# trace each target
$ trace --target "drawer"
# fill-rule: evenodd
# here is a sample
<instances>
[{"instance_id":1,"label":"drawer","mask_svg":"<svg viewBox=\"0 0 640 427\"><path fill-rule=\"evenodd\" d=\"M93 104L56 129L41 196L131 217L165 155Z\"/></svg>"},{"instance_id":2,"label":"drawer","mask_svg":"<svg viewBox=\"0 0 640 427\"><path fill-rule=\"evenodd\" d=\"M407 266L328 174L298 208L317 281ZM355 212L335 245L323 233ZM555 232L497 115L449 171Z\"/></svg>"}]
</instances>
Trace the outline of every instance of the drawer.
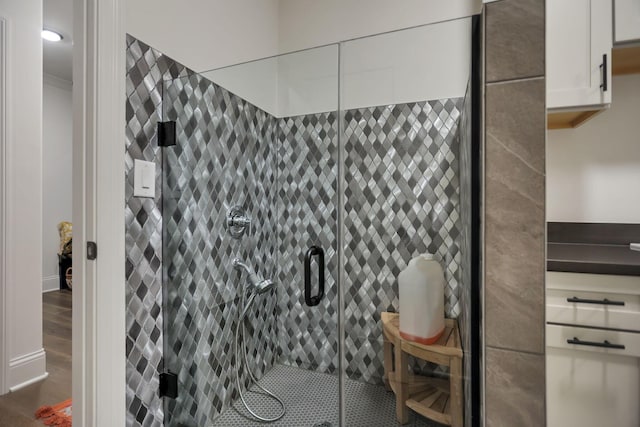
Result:
<instances>
[{"instance_id":1,"label":"drawer","mask_svg":"<svg viewBox=\"0 0 640 427\"><path fill-rule=\"evenodd\" d=\"M550 290L554 289L559 290L571 290L589 292L597 292L619 294L640 295L640 276L624 276L576 273L556 272L546 272L546 289Z\"/></svg>"},{"instance_id":2,"label":"drawer","mask_svg":"<svg viewBox=\"0 0 640 427\"><path fill-rule=\"evenodd\" d=\"M546 322L571 324L587 326L634 330L640 330L640 295L577 291L569 290L548 289L546 293Z\"/></svg>"},{"instance_id":3,"label":"drawer","mask_svg":"<svg viewBox=\"0 0 640 427\"><path fill-rule=\"evenodd\" d=\"M640 357L640 333L615 331L567 326L553 325L546 325L546 343L547 347L566 349L571 349L581 351L633 357ZM625 348L617 348L603 347L606 346L620 346ZM567 341L574 341L578 343L571 343Z\"/></svg>"}]
</instances>

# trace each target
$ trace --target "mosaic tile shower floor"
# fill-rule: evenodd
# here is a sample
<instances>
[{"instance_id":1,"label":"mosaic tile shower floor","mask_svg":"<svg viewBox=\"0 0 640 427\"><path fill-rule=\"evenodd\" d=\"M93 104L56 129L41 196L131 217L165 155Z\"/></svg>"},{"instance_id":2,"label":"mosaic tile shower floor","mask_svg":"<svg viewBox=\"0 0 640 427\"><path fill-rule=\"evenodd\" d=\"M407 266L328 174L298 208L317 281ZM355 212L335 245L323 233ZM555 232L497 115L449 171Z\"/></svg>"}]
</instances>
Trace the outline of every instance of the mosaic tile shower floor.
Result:
<instances>
[{"instance_id":1,"label":"mosaic tile shower floor","mask_svg":"<svg viewBox=\"0 0 640 427\"><path fill-rule=\"evenodd\" d=\"M220 415L211 426L216 427L263 427L267 426L280 427L313 427L327 421L334 427L338 427L338 380L336 376L283 365L276 365L260 380L260 384L282 398L286 406L286 415L278 421L269 424L251 421L247 418L248 413L240 401ZM390 427L399 426L395 417L395 402L393 393L386 391L384 387L347 379L345 384L347 413L346 414L346 427ZM261 416L276 416L280 408L278 404L271 399L255 393L248 393L245 397L253 410ZM431 422L412 412L410 422L403 426L426 427L436 427L441 425Z\"/></svg>"}]
</instances>

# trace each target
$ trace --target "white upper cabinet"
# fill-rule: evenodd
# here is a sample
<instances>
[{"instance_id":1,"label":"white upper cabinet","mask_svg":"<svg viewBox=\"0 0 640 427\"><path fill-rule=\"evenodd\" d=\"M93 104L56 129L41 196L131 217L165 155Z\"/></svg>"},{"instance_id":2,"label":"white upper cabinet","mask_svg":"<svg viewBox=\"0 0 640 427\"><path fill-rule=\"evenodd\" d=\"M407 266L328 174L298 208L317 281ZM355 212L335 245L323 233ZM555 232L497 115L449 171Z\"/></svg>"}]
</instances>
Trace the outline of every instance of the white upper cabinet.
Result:
<instances>
[{"instance_id":1,"label":"white upper cabinet","mask_svg":"<svg viewBox=\"0 0 640 427\"><path fill-rule=\"evenodd\" d=\"M612 0L553 0L546 3L547 36L546 41L547 75L547 109L578 109L601 108L611 103L611 77L612 21Z\"/></svg>"},{"instance_id":2,"label":"white upper cabinet","mask_svg":"<svg viewBox=\"0 0 640 427\"><path fill-rule=\"evenodd\" d=\"M615 0L615 29L614 34L616 43L623 43L635 41L640 41L640 0Z\"/></svg>"}]
</instances>

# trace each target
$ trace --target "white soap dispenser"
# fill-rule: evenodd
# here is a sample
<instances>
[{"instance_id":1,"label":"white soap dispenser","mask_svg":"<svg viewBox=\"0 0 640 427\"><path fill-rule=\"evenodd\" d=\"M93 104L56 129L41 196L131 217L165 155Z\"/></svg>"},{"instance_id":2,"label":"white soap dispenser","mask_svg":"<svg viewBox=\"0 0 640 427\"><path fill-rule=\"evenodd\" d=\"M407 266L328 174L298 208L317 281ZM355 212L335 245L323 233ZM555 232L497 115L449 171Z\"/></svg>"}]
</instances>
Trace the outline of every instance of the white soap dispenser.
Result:
<instances>
[{"instance_id":1,"label":"white soap dispenser","mask_svg":"<svg viewBox=\"0 0 640 427\"><path fill-rule=\"evenodd\" d=\"M400 323L399 321L400 334L404 339L428 345L436 342L444 331L444 288L445 280L442 267L432 254L423 254L411 260L406 268L400 273L398 279L399 287Z\"/></svg>"}]
</instances>

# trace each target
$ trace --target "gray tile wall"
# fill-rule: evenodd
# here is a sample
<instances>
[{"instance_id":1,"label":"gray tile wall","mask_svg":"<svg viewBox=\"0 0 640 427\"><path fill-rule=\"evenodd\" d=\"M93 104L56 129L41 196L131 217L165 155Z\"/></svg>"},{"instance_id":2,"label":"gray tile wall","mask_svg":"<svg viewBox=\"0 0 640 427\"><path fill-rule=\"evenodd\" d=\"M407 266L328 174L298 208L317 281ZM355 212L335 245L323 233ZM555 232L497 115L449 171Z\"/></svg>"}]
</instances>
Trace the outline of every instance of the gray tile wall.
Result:
<instances>
[{"instance_id":1,"label":"gray tile wall","mask_svg":"<svg viewBox=\"0 0 640 427\"><path fill-rule=\"evenodd\" d=\"M278 153L277 209L278 215L278 285L282 291L278 309L278 330L281 355L281 363L327 373L337 373L338 361L338 338L337 286L338 270L337 247L337 186L338 122L336 113L330 112L278 119L277 149ZM307 307L304 297L304 256L311 245L321 246L325 254L325 297L317 307ZM316 283L316 273L311 279Z\"/></svg>"},{"instance_id":2,"label":"gray tile wall","mask_svg":"<svg viewBox=\"0 0 640 427\"><path fill-rule=\"evenodd\" d=\"M180 393L176 399L167 399L166 425L205 425L227 408L237 396L235 365L238 359L234 348L239 307L247 277L234 270L231 264L234 258L239 257L255 270L260 277L276 279L277 246L275 204L276 155L273 143L275 136L275 118L199 75L166 81L163 96L164 120L176 120L177 145L163 149L165 178L163 192L165 292L164 296L165 318L172 325L165 329L165 369L177 373ZM257 298L252 310L246 333L250 365L258 379L274 364L277 356L276 293L271 292ZM233 238L225 228L226 213L235 205L244 207L246 215L252 219L251 229L240 239ZM246 386L248 380L246 374L240 381Z\"/></svg>"},{"instance_id":3,"label":"gray tile wall","mask_svg":"<svg viewBox=\"0 0 640 427\"><path fill-rule=\"evenodd\" d=\"M486 59L485 156L485 273L484 283L485 305L485 420L487 426L544 426L546 421L545 406L544 288L545 258L545 129L544 33L544 0L505 0L485 5Z\"/></svg>"},{"instance_id":4,"label":"gray tile wall","mask_svg":"<svg viewBox=\"0 0 640 427\"><path fill-rule=\"evenodd\" d=\"M162 370L163 344L162 287L162 229L161 192L157 192L155 199L133 198L133 159L139 159L156 162L156 188L161 189L161 154L156 142L156 122L161 119L162 81L191 73L188 69L132 37L127 35L126 66L126 134L125 147L126 199L125 218L126 240L126 304L127 308L126 323L127 388L126 395L127 415L126 426L161 426L163 421L163 402L158 396L159 374Z\"/></svg>"},{"instance_id":5,"label":"gray tile wall","mask_svg":"<svg viewBox=\"0 0 640 427\"><path fill-rule=\"evenodd\" d=\"M413 257L428 252L435 254L442 263L447 284L445 291L445 311L448 318L460 315L460 202L458 121L464 99L456 98L350 110L345 112L345 237L346 279L345 287L346 371L350 378L381 384L383 372L382 335L380 317L382 311L399 311L397 276Z\"/></svg>"},{"instance_id":6,"label":"gray tile wall","mask_svg":"<svg viewBox=\"0 0 640 427\"><path fill-rule=\"evenodd\" d=\"M352 378L381 385L383 372L382 332L380 325L380 312L387 310L399 311L396 276L412 257L427 251L437 254L443 262L447 283L445 312L450 318L460 315L460 226L458 121L463 99L457 98L425 102L355 109L344 112L346 178L345 199L346 254L345 312L347 375ZM337 273L336 246L337 125L334 113L280 119L278 168L279 218L279 282L286 290L287 300L280 300L279 333L284 363L325 372L335 372L337 367ZM304 304L302 259L311 243L324 247L327 266L327 296L319 307L309 308ZM413 361L415 370L426 370L426 366Z\"/></svg>"}]
</instances>

